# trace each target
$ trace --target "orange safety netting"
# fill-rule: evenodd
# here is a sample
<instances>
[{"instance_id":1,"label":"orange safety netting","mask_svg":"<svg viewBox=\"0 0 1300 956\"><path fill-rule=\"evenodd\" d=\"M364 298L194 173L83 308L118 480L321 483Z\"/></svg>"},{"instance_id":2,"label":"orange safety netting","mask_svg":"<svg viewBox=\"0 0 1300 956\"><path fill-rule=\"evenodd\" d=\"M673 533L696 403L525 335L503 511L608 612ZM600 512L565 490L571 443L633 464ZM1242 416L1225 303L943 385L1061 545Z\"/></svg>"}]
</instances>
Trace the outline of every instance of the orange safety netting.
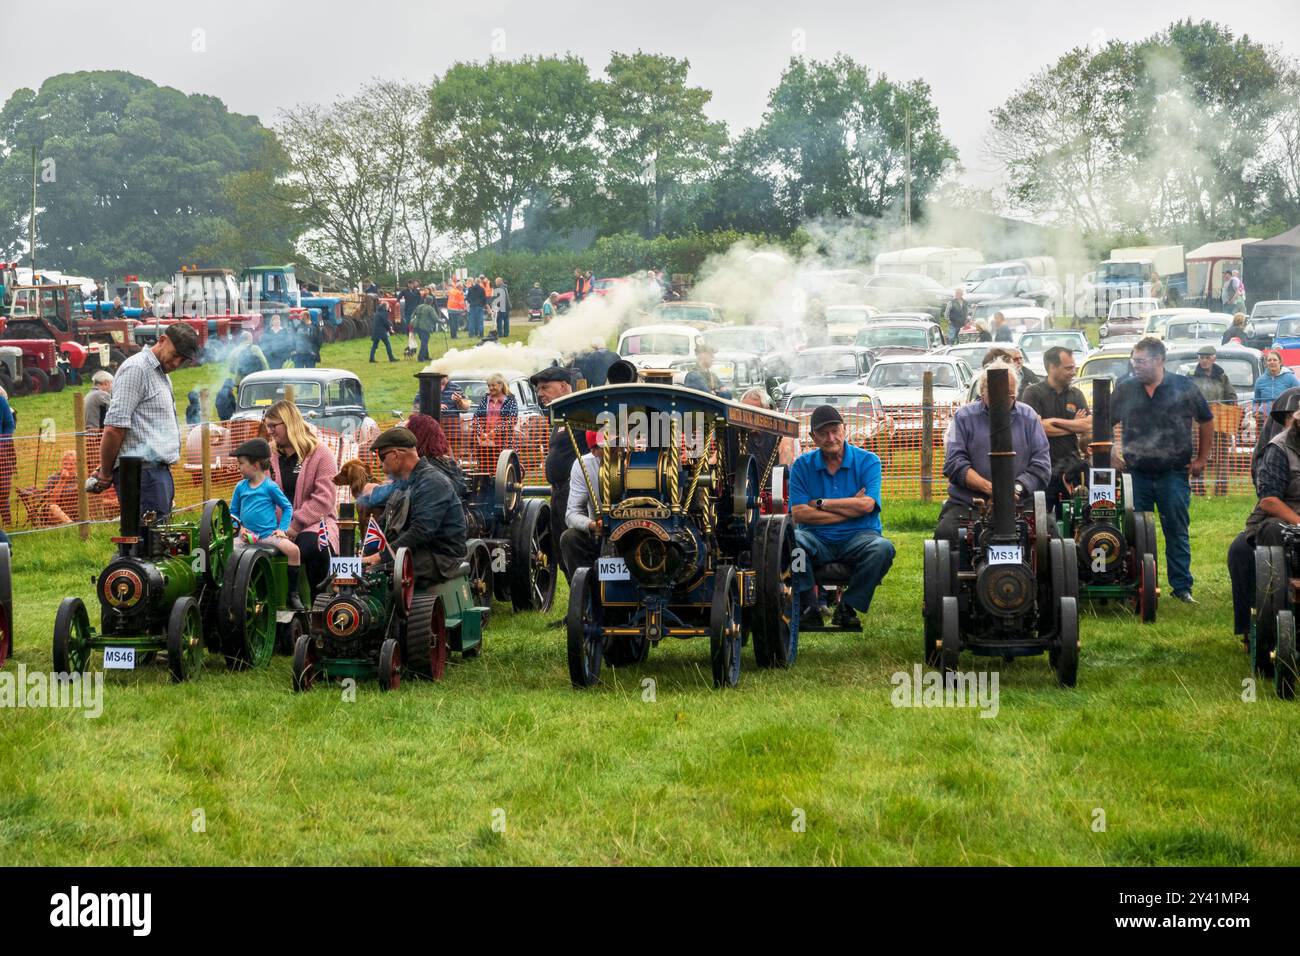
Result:
<instances>
[{"instance_id":1,"label":"orange safety netting","mask_svg":"<svg viewBox=\"0 0 1300 956\"><path fill-rule=\"evenodd\" d=\"M87 495L84 513L78 496L79 474L92 472L99 465L99 433L91 430L82 436L72 433L23 436L0 440L0 526L10 533L57 527L80 521L115 521L119 510L114 492ZM884 499L902 500L941 499L945 496L944 433L957 406L937 405L928 409L921 406L886 407L884 416L841 409L850 442L875 452L882 461ZM470 412L444 415L441 422L452 454L467 471L494 475L501 449L512 448L519 458L526 485L545 484L544 465L551 427L547 417L533 415L501 420L491 427ZM1215 443L1204 478L1193 482L1194 491L1216 494L1254 494L1250 471L1251 455L1268 407L1246 402L1241 405L1215 405ZM228 499L240 477L231 451L259 431L260 422L211 422L209 426L209 494ZM203 501L202 427L189 425L184 431L182 459L173 466L176 511L197 507ZM382 480L382 467L368 448L370 436L355 437L317 428L318 437L333 451L337 464L359 458L376 480ZM813 449L806 413L800 413L799 451ZM78 470L78 457L84 446L85 472ZM924 438L928 416L931 437L927 450ZM397 422L380 423L380 430Z\"/></svg>"}]
</instances>

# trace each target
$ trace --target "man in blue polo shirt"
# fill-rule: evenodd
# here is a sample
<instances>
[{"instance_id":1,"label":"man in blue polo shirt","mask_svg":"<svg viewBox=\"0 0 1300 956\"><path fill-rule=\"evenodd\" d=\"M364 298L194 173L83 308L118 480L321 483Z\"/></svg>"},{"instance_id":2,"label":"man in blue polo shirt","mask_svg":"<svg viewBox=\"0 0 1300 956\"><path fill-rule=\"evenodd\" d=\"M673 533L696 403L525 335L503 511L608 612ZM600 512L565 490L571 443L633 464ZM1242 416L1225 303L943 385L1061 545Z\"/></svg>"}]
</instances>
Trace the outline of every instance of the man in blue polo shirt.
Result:
<instances>
[{"instance_id":1,"label":"man in blue polo shirt","mask_svg":"<svg viewBox=\"0 0 1300 956\"><path fill-rule=\"evenodd\" d=\"M820 405L813 411L810 423L812 438L818 448L797 458L790 470L790 501L797 546L803 550L805 559L795 575L803 612L815 626L820 625L820 614L813 597L814 567L836 561L852 565L854 572L831 621L838 627L856 627L858 611L868 611L875 590L891 566L896 552L892 542L882 536L880 497L882 473L880 460L874 453L846 443L843 419L832 405Z\"/></svg>"}]
</instances>

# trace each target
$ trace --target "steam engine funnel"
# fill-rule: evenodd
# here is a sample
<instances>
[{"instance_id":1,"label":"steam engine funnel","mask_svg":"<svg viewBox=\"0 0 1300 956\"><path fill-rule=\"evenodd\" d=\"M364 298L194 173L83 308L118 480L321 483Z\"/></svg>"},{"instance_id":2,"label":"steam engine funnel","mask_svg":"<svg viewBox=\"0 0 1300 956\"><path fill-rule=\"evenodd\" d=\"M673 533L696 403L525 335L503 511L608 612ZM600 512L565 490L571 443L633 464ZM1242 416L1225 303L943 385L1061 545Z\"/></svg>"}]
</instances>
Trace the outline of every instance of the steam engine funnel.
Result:
<instances>
[{"instance_id":1,"label":"steam engine funnel","mask_svg":"<svg viewBox=\"0 0 1300 956\"><path fill-rule=\"evenodd\" d=\"M345 502L340 505L339 537L340 557L356 557L356 529L355 502Z\"/></svg>"},{"instance_id":2,"label":"steam engine funnel","mask_svg":"<svg viewBox=\"0 0 1300 956\"><path fill-rule=\"evenodd\" d=\"M416 374L418 382L419 409L421 413L436 418L440 416L441 398L436 385L442 376L425 370Z\"/></svg>"},{"instance_id":3,"label":"steam engine funnel","mask_svg":"<svg viewBox=\"0 0 1300 956\"><path fill-rule=\"evenodd\" d=\"M1095 381L1093 387L1093 430L1091 446L1093 468L1110 468L1113 439L1111 415L1109 406L1111 386L1111 379L1102 377Z\"/></svg>"},{"instance_id":4,"label":"steam engine funnel","mask_svg":"<svg viewBox=\"0 0 1300 956\"><path fill-rule=\"evenodd\" d=\"M1009 397L1009 377L1006 369L990 368L987 372L987 395L989 414L992 499L992 533L995 540L1016 540L1014 488L1015 476L1015 453L1013 449Z\"/></svg>"},{"instance_id":5,"label":"steam engine funnel","mask_svg":"<svg viewBox=\"0 0 1300 956\"><path fill-rule=\"evenodd\" d=\"M610 385L635 383L638 379L638 369L630 362L620 358L612 364L608 370L606 383Z\"/></svg>"},{"instance_id":6,"label":"steam engine funnel","mask_svg":"<svg viewBox=\"0 0 1300 956\"><path fill-rule=\"evenodd\" d=\"M139 537L140 532L140 513L142 470L142 458L131 456L118 458L119 480L120 524L120 535L125 538Z\"/></svg>"}]
</instances>

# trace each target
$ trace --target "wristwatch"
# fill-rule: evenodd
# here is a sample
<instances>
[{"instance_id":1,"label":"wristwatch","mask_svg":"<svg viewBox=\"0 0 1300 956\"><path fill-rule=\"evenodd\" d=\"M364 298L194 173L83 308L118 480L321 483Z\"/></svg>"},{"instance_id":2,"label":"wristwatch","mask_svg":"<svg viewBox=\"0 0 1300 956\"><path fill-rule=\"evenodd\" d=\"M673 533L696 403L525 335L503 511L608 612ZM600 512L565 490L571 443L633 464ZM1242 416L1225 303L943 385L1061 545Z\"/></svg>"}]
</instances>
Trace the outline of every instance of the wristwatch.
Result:
<instances>
[{"instance_id":1,"label":"wristwatch","mask_svg":"<svg viewBox=\"0 0 1300 956\"><path fill-rule=\"evenodd\" d=\"M1017 498L1022 498L1026 491L1025 486L1021 482L1017 481L1014 486L1015 494Z\"/></svg>"},{"instance_id":2,"label":"wristwatch","mask_svg":"<svg viewBox=\"0 0 1300 956\"><path fill-rule=\"evenodd\" d=\"M815 508L818 510L823 510L824 498L815 499L813 503Z\"/></svg>"}]
</instances>

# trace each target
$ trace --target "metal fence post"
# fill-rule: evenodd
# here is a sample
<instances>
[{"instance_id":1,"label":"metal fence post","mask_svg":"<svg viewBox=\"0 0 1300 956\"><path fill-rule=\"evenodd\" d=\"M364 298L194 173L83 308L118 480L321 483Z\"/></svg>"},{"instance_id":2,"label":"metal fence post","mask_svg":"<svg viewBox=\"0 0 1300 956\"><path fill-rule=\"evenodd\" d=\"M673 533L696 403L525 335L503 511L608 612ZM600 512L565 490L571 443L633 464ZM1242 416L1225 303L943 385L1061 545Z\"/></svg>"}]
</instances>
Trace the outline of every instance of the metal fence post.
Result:
<instances>
[{"instance_id":1,"label":"metal fence post","mask_svg":"<svg viewBox=\"0 0 1300 956\"><path fill-rule=\"evenodd\" d=\"M920 453L921 469L921 477L920 488L922 501L928 503L931 499L933 476L933 444L934 422L933 386L934 376L933 371L926 371L923 375L922 410L922 428Z\"/></svg>"}]
</instances>

